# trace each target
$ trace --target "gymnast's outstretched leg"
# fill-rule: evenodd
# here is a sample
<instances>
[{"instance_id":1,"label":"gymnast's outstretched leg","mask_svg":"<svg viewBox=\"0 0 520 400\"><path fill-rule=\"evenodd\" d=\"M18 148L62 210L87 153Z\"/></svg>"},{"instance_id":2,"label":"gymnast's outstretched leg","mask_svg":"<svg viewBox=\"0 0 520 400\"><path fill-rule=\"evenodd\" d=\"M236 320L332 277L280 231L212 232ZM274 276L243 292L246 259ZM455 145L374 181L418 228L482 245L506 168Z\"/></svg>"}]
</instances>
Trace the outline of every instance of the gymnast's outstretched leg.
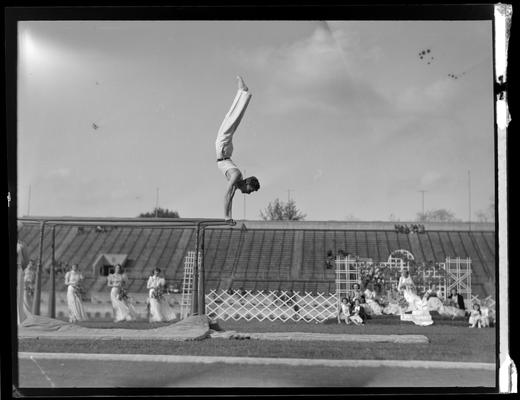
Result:
<instances>
[{"instance_id":1,"label":"gymnast's outstretched leg","mask_svg":"<svg viewBox=\"0 0 520 400\"><path fill-rule=\"evenodd\" d=\"M231 158L233 151L233 137L244 114L251 98L251 93L241 77L238 75L238 90L231 106L222 123L218 132L215 144L216 148L217 166L227 178L228 184L225 195L224 204L224 216L226 220L232 221L232 200L236 190L240 189L242 193L248 194L258 190L260 186L256 177L243 178L242 174L238 167L234 164Z\"/></svg>"}]
</instances>

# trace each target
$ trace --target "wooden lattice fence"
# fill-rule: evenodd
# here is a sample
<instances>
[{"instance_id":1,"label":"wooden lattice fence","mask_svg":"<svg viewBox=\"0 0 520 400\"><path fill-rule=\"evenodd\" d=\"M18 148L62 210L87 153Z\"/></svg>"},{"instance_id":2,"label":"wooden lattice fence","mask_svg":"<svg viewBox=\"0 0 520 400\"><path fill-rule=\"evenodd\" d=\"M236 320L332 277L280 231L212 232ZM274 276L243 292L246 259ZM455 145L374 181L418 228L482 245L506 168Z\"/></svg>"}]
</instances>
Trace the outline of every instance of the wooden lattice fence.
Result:
<instances>
[{"instance_id":1,"label":"wooden lattice fence","mask_svg":"<svg viewBox=\"0 0 520 400\"><path fill-rule=\"evenodd\" d=\"M245 291L241 293L230 293L220 290L212 290L206 297L206 313L211 319L230 320L244 319L248 321L255 320L262 321L266 320L271 321L303 320L309 322L321 322L330 318L335 318L338 312L336 294L319 294L292 292L259 292Z\"/></svg>"}]
</instances>

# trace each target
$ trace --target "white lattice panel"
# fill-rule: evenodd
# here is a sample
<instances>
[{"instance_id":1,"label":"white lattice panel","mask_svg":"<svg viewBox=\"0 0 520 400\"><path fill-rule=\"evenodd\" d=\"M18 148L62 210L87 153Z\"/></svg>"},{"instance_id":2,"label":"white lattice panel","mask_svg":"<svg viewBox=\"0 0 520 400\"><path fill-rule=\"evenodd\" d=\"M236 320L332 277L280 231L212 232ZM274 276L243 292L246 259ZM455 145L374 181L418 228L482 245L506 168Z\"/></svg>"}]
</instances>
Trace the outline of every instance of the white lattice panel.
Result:
<instances>
[{"instance_id":1,"label":"white lattice panel","mask_svg":"<svg viewBox=\"0 0 520 400\"><path fill-rule=\"evenodd\" d=\"M449 293L451 289L455 288L457 292L463 295L466 303L470 303L472 298L471 281L471 259L468 258L462 259L458 257L454 258L447 257L445 262L446 280L446 292Z\"/></svg>"},{"instance_id":2,"label":"white lattice panel","mask_svg":"<svg viewBox=\"0 0 520 400\"><path fill-rule=\"evenodd\" d=\"M359 264L364 264L364 262L357 262L356 259L351 258L347 257L343 258L339 257L336 260L336 292L338 303L340 302L340 298L346 296L353 290L353 286L356 284L361 285L360 278Z\"/></svg>"},{"instance_id":3,"label":"white lattice panel","mask_svg":"<svg viewBox=\"0 0 520 400\"><path fill-rule=\"evenodd\" d=\"M292 296L287 292L271 292L267 293L261 292L254 293L247 291L243 294L238 293L230 294L225 291L212 290L206 297L206 313L211 319L230 320L244 319L248 321L253 320L264 321L289 320L312 322L310 321L320 322L330 318L334 318L337 314L337 302L335 294L321 294L313 295L309 293L292 292Z\"/></svg>"},{"instance_id":4,"label":"white lattice panel","mask_svg":"<svg viewBox=\"0 0 520 400\"><path fill-rule=\"evenodd\" d=\"M430 284L427 282L435 282L437 289L437 296L441 298L445 299L447 295L446 292L446 277L437 268L431 267L432 268L427 268L421 271L422 277L422 281L426 283L421 285L420 284L416 285L418 293L424 293L430 288ZM445 263L438 263L437 266L445 270Z\"/></svg>"},{"instance_id":5,"label":"white lattice panel","mask_svg":"<svg viewBox=\"0 0 520 400\"><path fill-rule=\"evenodd\" d=\"M188 251L185 257L183 282L182 289L181 307L180 314L180 318L183 319L187 317L191 311L191 306L193 287L193 278L196 254L195 251ZM198 265L200 269L202 258L201 253L199 251L198 258Z\"/></svg>"}]
</instances>

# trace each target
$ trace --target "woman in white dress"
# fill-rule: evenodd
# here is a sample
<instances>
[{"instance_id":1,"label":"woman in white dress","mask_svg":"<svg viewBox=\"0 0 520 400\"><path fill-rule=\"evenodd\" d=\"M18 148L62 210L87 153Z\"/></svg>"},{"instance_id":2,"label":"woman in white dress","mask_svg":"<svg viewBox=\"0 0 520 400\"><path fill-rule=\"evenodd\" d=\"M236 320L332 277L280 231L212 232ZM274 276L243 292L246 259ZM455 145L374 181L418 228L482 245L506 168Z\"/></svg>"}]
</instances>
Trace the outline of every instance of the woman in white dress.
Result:
<instances>
[{"instance_id":1,"label":"woman in white dress","mask_svg":"<svg viewBox=\"0 0 520 400\"><path fill-rule=\"evenodd\" d=\"M452 319L465 317L465 310L460 309L457 307L452 306L450 302L447 303L449 304L443 304L443 308L439 310L439 314L450 317L452 317Z\"/></svg>"},{"instance_id":2,"label":"woman in white dress","mask_svg":"<svg viewBox=\"0 0 520 400\"><path fill-rule=\"evenodd\" d=\"M24 280L23 307L25 314L32 314L32 309L34 297L35 273L35 268L33 260L30 260L26 267L24 271Z\"/></svg>"},{"instance_id":3,"label":"woman in white dress","mask_svg":"<svg viewBox=\"0 0 520 400\"><path fill-rule=\"evenodd\" d=\"M361 292L361 288L359 283L354 283L350 294L350 299L353 303L356 299L360 299L360 303L363 299L363 293Z\"/></svg>"},{"instance_id":4,"label":"woman in white dress","mask_svg":"<svg viewBox=\"0 0 520 400\"><path fill-rule=\"evenodd\" d=\"M397 285L393 284L391 288L387 290L386 301L384 301L385 306L382 309L382 313L388 315L401 315L401 309L398 303L399 297L399 293L397 290Z\"/></svg>"},{"instance_id":5,"label":"woman in white dress","mask_svg":"<svg viewBox=\"0 0 520 400\"><path fill-rule=\"evenodd\" d=\"M369 283L366 288L364 292L364 294L366 302L370 309L372 315L381 315L382 313L382 308L380 304L376 301L376 293L373 289L373 284Z\"/></svg>"},{"instance_id":6,"label":"woman in white dress","mask_svg":"<svg viewBox=\"0 0 520 400\"><path fill-rule=\"evenodd\" d=\"M80 272L77 264L73 264L70 271L65 274L65 283L68 287L67 292L67 297L69 316L69 321L72 323L79 321L87 320L83 306L81 296L81 281L83 280L83 276Z\"/></svg>"},{"instance_id":7,"label":"woman in white dress","mask_svg":"<svg viewBox=\"0 0 520 400\"><path fill-rule=\"evenodd\" d=\"M415 292L415 285L410 275L408 270L403 270L403 271L399 280L398 286L398 290L403 294L405 299L409 305L408 310L415 310L422 309L422 300Z\"/></svg>"},{"instance_id":8,"label":"woman in white dress","mask_svg":"<svg viewBox=\"0 0 520 400\"><path fill-rule=\"evenodd\" d=\"M403 270L402 274L399 280L398 286L398 290L403 294L404 298L408 304L408 308L404 311L412 311L411 320L417 325L426 326L434 323L428 310L427 301L420 298L415 292L415 285L409 274L408 270ZM404 319L405 315L401 314L401 318Z\"/></svg>"},{"instance_id":9,"label":"woman in white dress","mask_svg":"<svg viewBox=\"0 0 520 400\"><path fill-rule=\"evenodd\" d=\"M27 316L33 314L25 311L24 304L24 271L29 260L29 254L28 256L27 246L22 241L18 240L17 243L17 310L17 320L18 324L22 323L27 317ZM23 224L18 220L18 230L23 229Z\"/></svg>"},{"instance_id":10,"label":"woman in white dress","mask_svg":"<svg viewBox=\"0 0 520 400\"><path fill-rule=\"evenodd\" d=\"M161 271L159 268L155 268L153 274L149 278L147 284L147 288L149 291L149 301L150 313L149 322L155 322L172 321L176 318L175 313L168 303L164 295L165 279L159 275Z\"/></svg>"},{"instance_id":11,"label":"woman in white dress","mask_svg":"<svg viewBox=\"0 0 520 400\"><path fill-rule=\"evenodd\" d=\"M440 315L454 318L457 317L464 317L465 314L464 311L452 306L449 302L446 305L438 296L436 285L432 285L432 287L426 291L423 299L426 303L429 311L437 311Z\"/></svg>"},{"instance_id":12,"label":"woman in white dress","mask_svg":"<svg viewBox=\"0 0 520 400\"><path fill-rule=\"evenodd\" d=\"M351 303L353 304L356 299L360 301L360 305L363 309L364 314L368 315L372 315L372 310L368 304L367 304L364 293L362 292L361 287L359 283L354 283L352 289L350 299Z\"/></svg>"},{"instance_id":13,"label":"woman in white dress","mask_svg":"<svg viewBox=\"0 0 520 400\"><path fill-rule=\"evenodd\" d=\"M107 280L108 286L111 287L110 295L114 316L114 322L128 321L137 320L137 313L126 295L127 276L122 271L121 265L117 264L115 267L114 273L108 275Z\"/></svg>"}]
</instances>

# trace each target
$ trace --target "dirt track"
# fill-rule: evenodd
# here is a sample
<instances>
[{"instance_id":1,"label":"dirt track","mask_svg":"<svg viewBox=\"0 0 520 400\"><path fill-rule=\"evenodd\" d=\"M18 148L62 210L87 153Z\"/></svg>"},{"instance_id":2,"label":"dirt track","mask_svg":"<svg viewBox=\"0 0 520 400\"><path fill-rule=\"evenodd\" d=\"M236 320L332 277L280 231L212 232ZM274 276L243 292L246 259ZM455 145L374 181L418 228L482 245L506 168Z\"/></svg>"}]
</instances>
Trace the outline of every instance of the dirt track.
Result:
<instances>
[{"instance_id":1,"label":"dirt track","mask_svg":"<svg viewBox=\"0 0 520 400\"><path fill-rule=\"evenodd\" d=\"M271 365L247 365L239 363L215 363L128 361L56 359L40 359L36 357L20 359L20 387L170 387L456 387L491 387L495 385L495 372L489 369L435 368L406 368L391 366L367 367L335 367L319 365L306 366L277 364ZM87 369L89 374L85 375Z\"/></svg>"}]
</instances>

